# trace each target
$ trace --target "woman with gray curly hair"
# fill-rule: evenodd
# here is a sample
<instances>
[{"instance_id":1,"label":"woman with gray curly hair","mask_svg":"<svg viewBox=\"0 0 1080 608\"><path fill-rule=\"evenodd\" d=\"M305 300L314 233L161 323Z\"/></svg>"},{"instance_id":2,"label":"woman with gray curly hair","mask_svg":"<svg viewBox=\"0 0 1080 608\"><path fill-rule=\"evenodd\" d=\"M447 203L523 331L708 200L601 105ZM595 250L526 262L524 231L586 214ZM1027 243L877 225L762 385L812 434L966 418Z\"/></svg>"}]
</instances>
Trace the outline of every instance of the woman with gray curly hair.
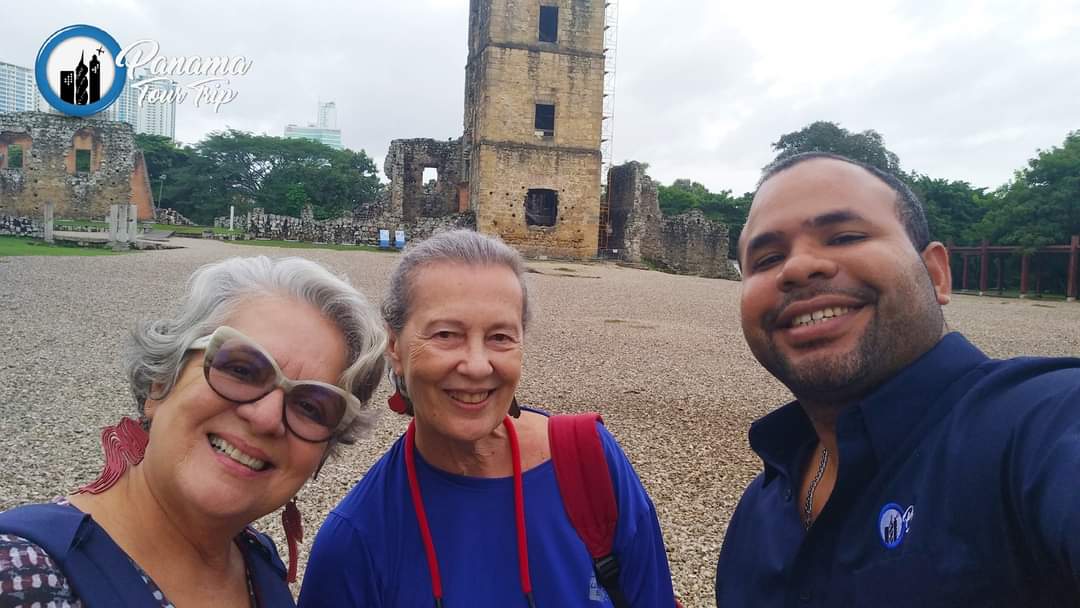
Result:
<instances>
[{"instance_id":1,"label":"woman with gray curly hair","mask_svg":"<svg viewBox=\"0 0 1080 608\"><path fill-rule=\"evenodd\" d=\"M393 411L413 417L405 433L330 513L313 545L299 602L302 607L330 606L416 608L440 607L503 608L510 606L553 608L669 608L676 605L662 536L654 506L622 450L595 415L557 416L518 404L515 394L521 377L526 327L531 314L522 256L497 238L465 230L443 232L409 247L394 272L381 308L390 333L387 355L396 392L389 402ZM558 475L567 462L587 469L600 487L609 477L611 499L617 506L617 521L599 519L615 528L609 554L595 563L562 498L564 476ZM559 429L570 422L594 443L596 461L569 457Z\"/></svg>"},{"instance_id":2,"label":"woman with gray curly hair","mask_svg":"<svg viewBox=\"0 0 1080 608\"><path fill-rule=\"evenodd\" d=\"M231 258L202 267L189 280L188 293L176 317L140 324L132 334L126 359L127 374L140 415L139 423L127 418L102 432L107 465L99 478L53 504L24 506L0 515L0 605L143 606L294 606L287 582L295 581L295 545L301 535L294 497L309 477L314 477L337 444L352 442L374 424L368 403L381 378L386 335L376 310L360 292L316 263L303 259ZM251 529L251 522L282 507L290 558L287 572L268 537Z\"/></svg>"}]
</instances>

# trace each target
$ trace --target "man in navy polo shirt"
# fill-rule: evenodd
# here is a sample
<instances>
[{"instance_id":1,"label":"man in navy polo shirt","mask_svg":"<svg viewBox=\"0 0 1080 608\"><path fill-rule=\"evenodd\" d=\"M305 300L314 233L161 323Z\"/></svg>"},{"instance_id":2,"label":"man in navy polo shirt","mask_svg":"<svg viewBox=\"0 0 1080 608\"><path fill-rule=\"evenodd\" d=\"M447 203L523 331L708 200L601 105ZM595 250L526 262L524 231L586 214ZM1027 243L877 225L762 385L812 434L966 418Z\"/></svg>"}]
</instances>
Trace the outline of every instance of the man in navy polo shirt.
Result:
<instances>
[{"instance_id":1,"label":"man in navy polo shirt","mask_svg":"<svg viewBox=\"0 0 1080 608\"><path fill-rule=\"evenodd\" d=\"M812 152L785 160L768 168L755 196L739 245L743 272L741 311L745 338L758 361L789 388L797 400L758 420L750 430L750 445L764 462L764 471L749 485L732 518L719 559L716 586L717 606L762 608L807 606L932 607L1080 606L1080 359L1021 358L1003 361L989 359L958 333L949 333L940 307L950 299L951 278L946 248L930 239L921 203L896 177L842 157Z\"/></svg>"}]
</instances>

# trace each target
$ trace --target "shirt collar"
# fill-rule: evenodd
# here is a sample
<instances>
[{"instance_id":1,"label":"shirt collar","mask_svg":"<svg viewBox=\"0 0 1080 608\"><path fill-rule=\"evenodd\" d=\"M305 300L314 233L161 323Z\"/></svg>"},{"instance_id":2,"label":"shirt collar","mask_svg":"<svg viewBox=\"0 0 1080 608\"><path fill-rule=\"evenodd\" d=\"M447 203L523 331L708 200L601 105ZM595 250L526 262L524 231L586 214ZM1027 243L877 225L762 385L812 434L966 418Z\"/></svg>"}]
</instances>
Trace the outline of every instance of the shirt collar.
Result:
<instances>
[{"instance_id":1,"label":"shirt collar","mask_svg":"<svg viewBox=\"0 0 1080 608\"><path fill-rule=\"evenodd\" d=\"M915 425L950 384L971 369L987 360L986 356L959 333L948 333L934 347L843 414L838 422L838 432L843 432L845 421L856 409L860 412L874 452L879 462L894 451L907 437ZM749 432L751 448L762 458L764 465L764 484L768 484L779 472L791 478L799 466L799 459L808 444L816 440L815 432L799 401L792 401L753 423Z\"/></svg>"}]
</instances>

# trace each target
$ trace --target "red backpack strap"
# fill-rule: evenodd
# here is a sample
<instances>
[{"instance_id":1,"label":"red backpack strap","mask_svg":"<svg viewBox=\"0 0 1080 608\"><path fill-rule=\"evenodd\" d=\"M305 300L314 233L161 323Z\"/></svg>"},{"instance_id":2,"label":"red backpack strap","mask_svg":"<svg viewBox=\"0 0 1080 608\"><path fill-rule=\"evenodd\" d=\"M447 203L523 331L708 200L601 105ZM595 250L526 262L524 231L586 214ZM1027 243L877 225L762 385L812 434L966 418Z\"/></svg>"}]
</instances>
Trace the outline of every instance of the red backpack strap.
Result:
<instances>
[{"instance_id":1,"label":"red backpack strap","mask_svg":"<svg viewBox=\"0 0 1080 608\"><path fill-rule=\"evenodd\" d=\"M629 606L618 584L619 566L613 550L618 510L608 465L596 425L602 418L597 412L584 414L551 416L548 422L548 431L552 462L563 503L570 520L593 560L597 580L604 588L616 608Z\"/></svg>"}]
</instances>

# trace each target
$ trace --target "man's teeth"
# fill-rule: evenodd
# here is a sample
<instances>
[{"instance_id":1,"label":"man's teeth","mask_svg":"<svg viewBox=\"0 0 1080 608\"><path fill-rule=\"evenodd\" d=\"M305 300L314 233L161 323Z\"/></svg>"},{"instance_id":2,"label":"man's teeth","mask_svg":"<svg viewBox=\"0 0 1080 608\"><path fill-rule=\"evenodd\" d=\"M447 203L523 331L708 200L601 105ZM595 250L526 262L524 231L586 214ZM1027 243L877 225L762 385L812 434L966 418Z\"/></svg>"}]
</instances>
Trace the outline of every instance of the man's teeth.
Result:
<instances>
[{"instance_id":1,"label":"man's teeth","mask_svg":"<svg viewBox=\"0 0 1080 608\"><path fill-rule=\"evenodd\" d=\"M474 404L482 402L490 395L491 391L486 391L477 393L458 391L448 391L449 396L454 399L465 403Z\"/></svg>"},{"instance_id":2,"label":"man's teeth","mask_svg":"<svg viewBox=\"0 0 1080 608\"><path fill-rule=\"evenodd\" d=\"M228 456L234 460L256 471L260 471L266 468L267 463L261 460L252 457L242 452L234 446L219 436L213 435L209 435L210 444L218 451Z\"/></svg>"},{"instance_id":3,"label":"man's teeth","mask_svg":"<svg viewBox=\"0 0 1080 608\"><path fill-rule=\"evenodd\" d=\"M798 316L792 322L792 327L798 327L816 324L828 319L844 315L850 313L854 309L847 307L829 307Z\"/></svg>"}]
</instances>

